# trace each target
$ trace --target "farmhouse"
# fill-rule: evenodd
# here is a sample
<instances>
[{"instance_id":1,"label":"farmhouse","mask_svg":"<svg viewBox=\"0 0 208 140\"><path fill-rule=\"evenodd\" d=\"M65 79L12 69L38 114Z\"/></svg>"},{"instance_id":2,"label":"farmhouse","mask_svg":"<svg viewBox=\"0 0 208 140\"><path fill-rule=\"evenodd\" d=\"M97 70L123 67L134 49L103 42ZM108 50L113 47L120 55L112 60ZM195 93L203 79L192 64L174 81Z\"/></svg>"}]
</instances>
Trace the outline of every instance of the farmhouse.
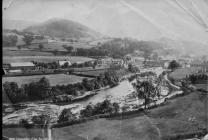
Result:
<instances>
[{"instance_id":1,"label":"farmhouse","mask_svg":"<svg viewBox=\"0 0 208 140\"><path fill-rule=\"evenodd\" d=\"M34 69L35 67L35 65L31 62L12 62L14 63L10 63L10 70L21 70L30 69Z\"/></svg>"}]
</instances>

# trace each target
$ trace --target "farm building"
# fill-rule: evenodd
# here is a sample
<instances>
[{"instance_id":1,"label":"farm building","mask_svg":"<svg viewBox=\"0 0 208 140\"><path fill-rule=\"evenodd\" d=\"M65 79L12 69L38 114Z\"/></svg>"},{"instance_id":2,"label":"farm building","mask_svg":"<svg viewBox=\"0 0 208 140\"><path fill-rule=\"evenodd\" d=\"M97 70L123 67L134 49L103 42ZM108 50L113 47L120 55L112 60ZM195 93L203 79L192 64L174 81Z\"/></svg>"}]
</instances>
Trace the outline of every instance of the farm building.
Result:
<instances>
[{"instance_id":1,"label":"farm building","mask_svg":"<svg viewBox=\"0 0 208 140\"><path fill-rule=\"evenodd\" d=\"M35 67L35 65L31 62L12 62L14 63L10 63L10 69L13 70L19 70L30 69L34 69Z\"/></svg>"},{"instance_id":2,"label":"farm building","mask_svg":"<svg viewBox=\"0 0 208 140\"><path fill-rule=\"evenodd\" d=\"M68 63L68 66L71 66L73 64L68 60L62 60L57 62L59 63L59 66L62 66L66 64L64 63Z\"/></svg>"}]
</instances>

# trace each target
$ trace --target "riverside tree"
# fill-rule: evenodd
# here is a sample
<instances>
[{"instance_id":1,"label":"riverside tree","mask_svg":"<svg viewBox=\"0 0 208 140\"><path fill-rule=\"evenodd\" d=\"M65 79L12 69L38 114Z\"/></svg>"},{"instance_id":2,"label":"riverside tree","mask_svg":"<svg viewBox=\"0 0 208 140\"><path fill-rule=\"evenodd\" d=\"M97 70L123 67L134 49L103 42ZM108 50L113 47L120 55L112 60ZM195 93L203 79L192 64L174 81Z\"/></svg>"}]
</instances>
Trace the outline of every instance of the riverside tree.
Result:
<instances>
[{"instance_id":1,"label":"riverside tree","mask_svg":"<svg viewBox=\"0 0 208 140\"><path fill-rule=\"evenodd\" d=\"M141 81L143 82L138 81L137 82L134 86L136 90L138 98L143 99L144 99L145 110L147 106L147 103L148 105L151 101L151 99L157 95L156 91L157 91L152 82L148 81Z\"/></svg>"},{"instance_id":2,"label":"riverside tree","mask_svg":"<svg viewBox=\"0 0 208 140\"><path fill-rule=\"evenodd\" d=\"M172 60L174 61L171 61L168 67L168 69L171 69L173 71L180 67L180 65L176 60Z\"/></svg>"}]
</instances>

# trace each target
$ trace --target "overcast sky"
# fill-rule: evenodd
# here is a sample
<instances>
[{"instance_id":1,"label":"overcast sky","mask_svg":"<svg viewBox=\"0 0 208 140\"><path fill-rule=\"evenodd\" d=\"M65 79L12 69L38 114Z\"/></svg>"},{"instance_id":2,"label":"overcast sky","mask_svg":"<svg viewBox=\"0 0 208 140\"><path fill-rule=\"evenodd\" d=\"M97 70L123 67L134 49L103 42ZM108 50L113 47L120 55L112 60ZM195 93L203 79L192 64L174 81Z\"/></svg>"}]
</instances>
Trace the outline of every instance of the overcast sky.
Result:
<instances>
[{"instance_id":1,"label":"overcast sky","mask_svg":"<svg viewBox=\"0 0 208 140\"><path fill-rule=\"evenodd\" d=\"M123 37L128 36L143 39L152 39L164 37L179 38L189 39L202 42L201 41L205 42L208 37L208 32L205 31L208 20L208 4L205 0L127 0L58 0L3 0L3 8L4 6L3 18L6 19L25 20L30 21L42 22L52 18L63 18L76 21L104 34ZM176 2L180 1L180 3Z\"/></svg>"}]
</instances>

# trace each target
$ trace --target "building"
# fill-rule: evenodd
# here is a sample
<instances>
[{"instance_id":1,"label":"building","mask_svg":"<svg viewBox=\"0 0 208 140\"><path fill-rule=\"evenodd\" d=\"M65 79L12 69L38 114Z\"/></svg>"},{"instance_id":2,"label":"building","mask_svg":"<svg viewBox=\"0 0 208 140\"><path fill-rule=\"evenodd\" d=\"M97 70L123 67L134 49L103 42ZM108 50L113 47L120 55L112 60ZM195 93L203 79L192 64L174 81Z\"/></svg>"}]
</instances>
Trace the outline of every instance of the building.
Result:
<instances>
[{"instance_id":1,"label":"building","mask_svg":"<svg viewBox=\"0 0 208 140\"><path fill-rule=\"evenodd\" d=\"M121 59L112 59L112 60L111 64L118 65L123 65L124 63L125 62Z\"/></svg>"},{"instance_id":2,"label":"building","mask_svg":"<svg viewBox=\"0 0 208 140\"><path fill-rule=\"evenodd\" d=\"M68 63L68 66L71 66L72 65L70 61L68 60L61 60L57 63L59 63L59 66L62 66L66 64L64 63Z\"/></svg>"},{"instance_id":3,"label":"building","mask_svg":"<svg viewBox=\"0 0 208 140\"><path fill-rule=\"evenodd\" d=\"M123 65L124 63L125 62L121 59L115 59L107 57L107 58L98 59L97 63L99 67L100 66L109 66L113 64L114 65Z\"/></svg>"},{"instance_id":4,"label":"building","mask_svg":"<svg viewBox=\"0 0 208 140\"><path fill-rule=\"evenodd\" d=\"M14 63L10 63L10 70L23 70L34 69L35 67L35 65L31 62L12 62Z\"/></svg>"}]
</instances>

